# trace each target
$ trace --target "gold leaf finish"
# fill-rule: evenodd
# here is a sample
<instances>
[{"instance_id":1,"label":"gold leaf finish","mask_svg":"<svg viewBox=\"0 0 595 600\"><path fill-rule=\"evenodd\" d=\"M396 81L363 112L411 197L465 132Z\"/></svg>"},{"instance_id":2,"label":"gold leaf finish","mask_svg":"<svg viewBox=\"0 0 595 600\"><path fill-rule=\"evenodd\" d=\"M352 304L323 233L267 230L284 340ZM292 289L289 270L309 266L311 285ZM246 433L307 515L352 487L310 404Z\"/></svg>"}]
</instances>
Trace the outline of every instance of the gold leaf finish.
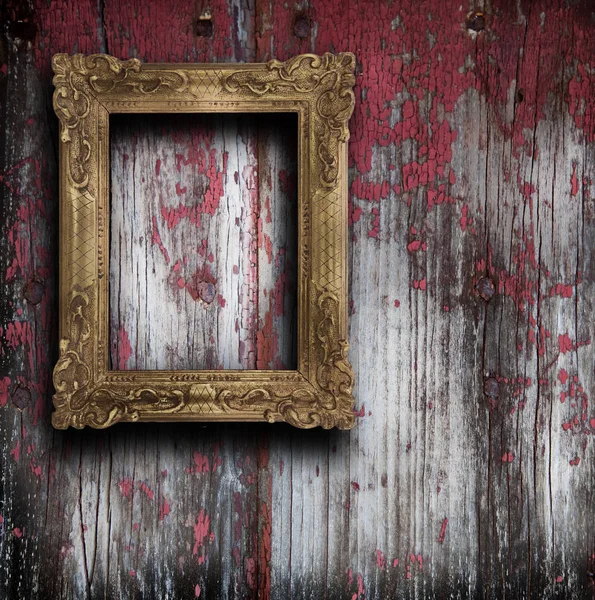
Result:
<instances>
[{"instance_id":1,"label":"gold leaf finish","mask_svg":"<svg viewBox=\"0 0 595 600\"><path fill-rule=\"evenodd\" d=\"M353 110L354 58L352 53L297 56L285 62L273 60L265 64L209 65L143 65L136 59L122 61L107 55L54 55L54 109L60 121L60 233L60 356L54 371L54 426L59 428L92 426L100 429L122 421L282 421L301 428L322 427L348 429L354 425L353 402L354 374L347 357L347 160L348 121ZM108 370L108 345L107 232L109 228L109 114L120 112L298 112L299 163L298 370L290 371L114 371Z\"/></svg>"}]
</instances>

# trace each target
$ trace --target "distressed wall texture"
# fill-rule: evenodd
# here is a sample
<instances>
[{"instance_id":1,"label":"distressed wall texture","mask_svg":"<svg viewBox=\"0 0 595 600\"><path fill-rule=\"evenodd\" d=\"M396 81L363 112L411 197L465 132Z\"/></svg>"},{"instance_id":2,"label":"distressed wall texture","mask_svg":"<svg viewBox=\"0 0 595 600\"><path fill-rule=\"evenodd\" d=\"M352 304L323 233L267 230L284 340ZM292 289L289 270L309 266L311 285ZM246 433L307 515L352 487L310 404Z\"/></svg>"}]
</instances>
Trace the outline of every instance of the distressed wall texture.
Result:
<instances>
[{"instance_id":1,"label":"distressed wall texture","mask_svg":"<svg viewBox=\"0 0 595 600\"><path fill-rule=\"evenodd\" d=\"M563 0L379 2L375 1L213 2L211 26L199 19L207 4L188 2L2 0L0 60L0 188L2 196L0 254L0 596L12 598L482 598L592 598L595 563L595 382L593 349L595 281L595 18L591 2ZM350 357L356 372L357 424L352 432L298 431L282 426L119 425L108 431L54 431L51 426L51 371L57 355L57 122L51 109L51 54L98 51L149 61L264 61L305 52L353 51L358 59L356 103L350 143ZM254 141L237 134L234 148L248 172L223 159L224 135L215 127L210 133L214 159L184 176L211 197L225 188L247 212L242 250L246 265L262 264L268 275L257 287L249 268L242 272L239 323L245 346L234 358L205 354L208 365L236 360L266 364L289 360L283 282L286 266L275 262L290 239L266 220L266 195L288 186L283 167L253 157L285 155L274 135ZM203 249L214 281L181 275L185 306L208 299L223 311L217 285L237 264L214 235ZM179 258L167 239L169 212L155 211L145 225L154 261L168 278ZM130 368L147 358L142 347L126 348L126 322L114 322L113 360ZM192 166L188 148L168 150L171 137L163 145L162 177L176 177L175 152L186 169ZM157 171L154 144L144 160L141 142L136 147L147 171Z\"/></svg>"}]
</instances>

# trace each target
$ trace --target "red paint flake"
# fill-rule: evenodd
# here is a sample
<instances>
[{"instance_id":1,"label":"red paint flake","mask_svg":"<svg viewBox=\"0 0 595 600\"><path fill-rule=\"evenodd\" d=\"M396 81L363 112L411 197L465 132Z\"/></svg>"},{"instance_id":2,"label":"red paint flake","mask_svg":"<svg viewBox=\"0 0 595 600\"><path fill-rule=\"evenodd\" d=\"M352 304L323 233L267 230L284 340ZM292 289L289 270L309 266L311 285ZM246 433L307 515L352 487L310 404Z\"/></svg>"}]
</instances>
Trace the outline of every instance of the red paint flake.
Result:
<instances>
[{"instance_id":1,"label":"red paint flake","mask_svg":"<svg viewBox=\"0 0 595 600\"><path fill-rule=\"evenodd\" d=\"M400 306L400 301L396 299L394 301L394 306L397 308L401 307Z\"/></svg>"},{"instance_id":2,"label":"red paint flake","mask_svg":"<svg viewBox=\"0 0 595 600\"><path fill-rule=\"evenodd\" d=\"M407 249L408 251L412 253L418 251L421 247L421 241L419 240L415 240L408 244Z\"/></svg>"},{"instance_id":3,"label":"red paint flake","mask_svg":"<svg viewBox=\"0 0 595 600\"><path fill-rule=\"evenodd\" d=\"M221 294L218 294L218 302L220 307L223 308L225 307L226 303L226 301Z\"/></svg>"},{"instance_id":4,"label":"red paint flake","mask_svg":"<svg viewBox=\"0 0 595 600\"><path fill-rule=\"evenodd\" d=\"M136 573L134 569L130 569L129 572L129 576L134 577L136 577Z\"/></svg>"},{"instance_id":5,"label":"red paint flake","mask_svg":"<svg viewBox=\"0 0 595 600\"><path fill-rule=\"evenodd\" d=\"M356 481L352 481L351 484L352 487L355 492L356 490L356 492L360 490L360 486Z\"/></svg>"},{"instance_id":6,"label":"red paint flake","mask_svg":"<svg viewBox=\"0 0 595 600\"><path fill-rule=\"evenodd\" d=\"M161 159L157 159L155 166L155 175L158 176L160 175L161 161Z\"/></svg>"},{"instance_id":7,"label":"red paint flake","mask_svg":"<svg viewBox=\"0 0 595 600\"><path fill-rule=\"evenodd\" d=\"M246 577L248 586L252 590L256 590L257 583L256 576L256 562L254 558L250 557L246 557L245 561Z\"/></svg>"},{"instance_id":8,"label":"red paint flake","mask_svg":"<svg viewBox=\"0 0 595 600\"><path fill-rule=\"evenodd\" d=\"M171 510L171 506L168 501L164 499L159 508L159 520L162 521L164 520L166 516L170 514Z\"/></svg>"},{"instance_id":9,"label":"red paint flake","mask_svg":"<svg viewBox=\"0 0 595 600\"><path fill-rule=\"evenodd\" d=\"M349 228L355 223L359 221L362 214L362 208L353 204L350 199L348 206L348 222Z\"/></svg>"},{"instance_id":10,"label":"red paint flake","mask_svg":"<svg viewBox=\"0 0 595 600\"><path fill-rule=\"evenodd\" d=\"M163 243L159 233L156 216L152 216L152 221L153 228L152 235L152 244L154 245L156 244L162 253L165 259L167 265L170 263L170 258L168 252ZM179 264L179 262L175 264Z\"/></svg>"},{"instance_id":11,"label":"red paint flake","mask_svg":"<svg viewBox=\"0 0 595 600\"><path fill-rule=\"evenodd\" d=\"M0 407L4 407L7 405L9 389L10 388L11 380L9 377L5 376L0 381Z\"/></svg>"},{"instance_id":12,"label":"red paint flake","mask_svg":"<svg viewBox=\"0 0 595 600\"><path fill-rule=\"evenodd\" d=\"M570 460L569 463L572 466L578 466L580 462L580 457L576 456L575 458Z\"/></svg>"},{"instance_id":13,"label":"red paint flake","mask_svg":"<svg viewBox=\"0 0 595 600\"><path fill-rule=\"evenodd\" d=\"M438 540L437 539L438 543L443 543L445 538L447 526L448 524L448 518L444 518L442 522Z\"/></svg>"},{"instance_id":14,"label":"red paint flake","mask_svg":"<svg viewBox=\"0 0 595 600\"><path fill-rule=\"evenodd\" d=\"M558 335L558 341L559 349L560 353L564 354L567 352L571 351L574 347L570 338L568 334Z\"/></svg>"},{"instance_id":15,"label":"red paint flake","mask_svg":"<svg viewBox=\"0 0 595 600\"><path fill-rule=\"evenodd\" d=\"M386 559L384 554L379 548L376 552L376 563L379 569L384 570L385 570L386 566Z\"/></svg>"},{"instance_id":16,"label":"red paint flake","mask_svg":"<svg viewBox=\"0 0 595 600\"><path fill-rule=\"evenodd\" d=\"M189 467L185 468L187 473L205 473L210 471L210 467L209 460L207 456L195 451L193 455L194 466Z\"/></svg>"},{"instance_id":17,"label":"red paint flake","mask_svg":"<svg viewBox=\"0 0 595 600\"><path fill-rule=\"evenodd\" d=\"M33 474L39 478L42 474L42 470L41 466L35 464L33 459L31 459L30 462L30 469Z\"/></svg>"},{"instance_id":18,"label":"red paint flake","mask_svg":"<svg viewBox=\"0 0 595 600\"><path fill-rule=\"evenodd\" d=\"M573 286L569 285L564 285L559 283L550 288L549 295L551 297L555 296L559 296L563 298L571 298L573 294Z\"/></svg>"},{"instance_id":19,"label":"red paint flake","mask_svg":"<svg viewBox=\"0 0 595 600\"><path fill-rule=\"evenodd\" d=\"M560 382L560 383L564 385L567 382L568 378L568 374L566 370L561 368L558 374L558 379Z\"/></svg>"},{"instance_id":20,"label":"red paint flake","mask_svg":"<svg viewBox=\"0 0 595 600\"><path fill-rule=\"evenodd\" d=\"M192 553L193 557L197 555L200 549L204 549L206 539L209 535L210 518L202 508L196 518L195 524L193 525L194 535L194 540L195 540ZM197 559L199 565L204 563L205 557L203 552Z\"/></svg>"},{"instance_id":21,"label":"red paint flake","mask_svg":"<svg viewBox=\"0 0 595 600\"><path fill-rule=\"evenodd\" d=\"M378 202L382 199L386 199L389 195L390 191L390 186L389 182L385 180L381 183L369 183L362 181L361 176L357 176L352 182L350 190L351 195L359 199L366 200L372 202Z\"/></svg>"},{"instance_id":22,"label":"red paint flake","mask_svg":"<svg viewBox=\"0 0 595 600\"><path fill-rule=\"evenodd\" d=\"M234 264L232 270L235 275L239 274L239 266Z\"/></svg>"},{"instance_id":23,"label":"red paint flake","mask_svg":"<svg viewBox=\"0 0 595 600\"><path fill-rule=\"evenodd\" d=\"M147 496L150 500L154 500L154 493L152 489L145 483L143 482L139 482L138 486L141 492Z\"/></svg>"},{"instance_id":24,"label":"red paint flake","mask_svg":"<svg viewBox=\"0 0 595 600\"><path fill-rule=\"evenodd\" d=\"M468 217L468 207L466 203L462 208L462 215L460 221L460 225L461 229L463 232L466 230L467 226L471 224L472 222L472 218Z\"/></svg>"},{"instance_id":25,"label":"red paint flake","mask_svg":"<svg viewBox=\"0 0 595 600\"><path fill-rule=\"evenodd\" d=\"M555 580L557 583L561 583L563 581L564 577L562 575L558 575L555 579Z\"/></svg>"},{"instance_id":26,"label":"red paint flake","mask_svg":"<svg viewBox=\"0 0 595 600\"><path fill-rule=\"evenodd\" d=\"M19 538L19 539L23 537L24 533L24 532L21 528L15 527L13 530L13 535L14 533L15 537Z\"/></svg>"},{"instance_id":27,"label":"red paint flake","mask_svg":"<svg viewBox=\"0 0 595 600\"><path fill-rule=\"evenodd\" d=\"M395 558L393 561L393 568L395 568L399 565L399 561L398 558Z\"/></svg>"},{"instance_id":28,"label":"red paint flake","mask_svg":"<svg viewBox=\"0 0 595 600\"><path fill-rule=\"evenodd\" d=\"M278 355L278 336L273 326L273 311L269 310L265 313L264 324L257 333L256 345L257 349L257 369L261 369L274 368L274 363L275 359ZM272 304L272 299L269 300Z\"/></svg>"},{"instance_id":29,"label":"red paint flake","mask_svg":"<svg viewBox=\"0 0 595 600\"><path fill-rule=\"evenodd\" d=\"M372 228L368 232L368 237L378 238L380 221L379 214L379 210L376 208L372 208L372 213L373 217L372 222Z\"/></svg>"},{"instance_id":30,"label":"red paint flake","mask_svg":"<svg viewBox=\"0 0 595 600\"><path fill-rule=\"evenodd\" d=\"M503 463L504 462L512 463L514 459L514 455L510 452L508 452L503 454L501 459Z\"/></svg>"},{"instance_id":31,"label":"red paint flake","mask_svg":"<svg viewBox=\"0 0 595 600\"><path fill-rule=\"evenodd\" d=\"M362 405L362 406L359 411L353 410L355 416L360 418L365 416L365 405Z\"/></svg>"},{"instance_id":32,"label":"red paint flake","mask_svg":"<svg viewBox=\"0 0 595 600\"><path fill-rule=\"evenodd\" d=\"M197 585L196 583L194 591L195 595L195 598L199 598L200 597L201 589L198 583Z\"/></svg>"},{"instance_id":33,"label":"red paint flake","mask_svg":"<svg viewBox=\"0 0 595 600\"><path fill-rule=\"evenodd\" d=\"M426 279L424 277L423 279L417 280L413 280L413 287L414 289L418 289L422 291L425 291L427 287Z\"/></svg>"},{"instance_id":34,"label":"red paint flake","mask_svg":"<svg viewBox=\"0 0 595 600\"><path fill-rule=\"evenodd\" d=\"M117 348L118 364L118 370L125 370L128 364L128 362L132 354L132 349L129 338L124 326L121 326L118 333L118 344Z\"/></svg>"},{"instance_id":35,"label":"red paint flake","mask_svg":"<svg viewBox=\"0 0 595 600\"><path fill-rule=\"evenodd\" d=\"M121 492L124 497L130 498L133 491L134 481L130 478L125 478L118 483Z\"/></svg>"}]
</instances>

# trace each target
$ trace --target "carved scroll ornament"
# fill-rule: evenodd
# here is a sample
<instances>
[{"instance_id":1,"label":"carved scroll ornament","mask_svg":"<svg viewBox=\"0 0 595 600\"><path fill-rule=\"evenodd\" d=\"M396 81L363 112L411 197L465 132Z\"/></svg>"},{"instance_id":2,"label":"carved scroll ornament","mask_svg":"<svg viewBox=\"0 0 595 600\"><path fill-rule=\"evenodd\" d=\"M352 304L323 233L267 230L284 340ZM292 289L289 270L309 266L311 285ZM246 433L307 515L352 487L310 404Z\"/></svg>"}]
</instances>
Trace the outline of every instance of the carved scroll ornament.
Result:
<instances>
[{"instance_id":1,"label":"carved scroll ornament","mask_svg":"<svg viewBox=\"0 0 595 600\"><path fill-rule=\"evenodd\" d=\"M60 355L54 371L54 426L58 428L90 426L100 428L122 421L219 420L286 422L298 427L350 428L354 425L353 396L354 375L347 357L345 253L346 217L346 144L349 136L348 121L354 106L354 57L350 54L301 55L284 62L248 65L143 65L136 59L122 61L104 54L89 55L54 55L54 108L60 122L61 168L61 242L61 330ZM109 134L108 115L113 112L199 112L207 109L211 112L297 111L299 115L300 152L298 170L302 185L300 202L299 281L298 326L301 332L297 371L108 371L107 290L103 269L108 251L103 233L109 225L108 175L105 137Z\"/></svg>"}]
</instances>

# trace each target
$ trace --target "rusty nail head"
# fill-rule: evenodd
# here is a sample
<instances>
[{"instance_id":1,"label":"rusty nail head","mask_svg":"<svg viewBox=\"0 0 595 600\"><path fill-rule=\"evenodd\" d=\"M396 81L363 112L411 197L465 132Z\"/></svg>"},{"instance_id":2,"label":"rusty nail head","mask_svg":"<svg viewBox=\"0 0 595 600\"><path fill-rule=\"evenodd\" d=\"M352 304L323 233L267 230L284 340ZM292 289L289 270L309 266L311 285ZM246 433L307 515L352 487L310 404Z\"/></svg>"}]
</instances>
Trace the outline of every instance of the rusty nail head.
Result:
<instances>
[{"instance_id":1,"label":"rusty nail head","mask_svg":"<svg viewBox=\"0 0 595 600\"><path fill-rule=\"evenodd\" d=\"M212 14L209 8L202 13L198 19L195 24L195 36L200 37L213 37L213 27Z\"/></svg>"},{"instance_id":2,"label":"rusty nail head","mask_svg":"<svg viewBox=\"0 0 595 600\"><path fill-rule=\"evenodd\" d=\"M487 302L492 298L495 292L495 286L492 280L488 277L482 277L476 284L475 288L481 297Z\"/></svg>"},{"instance_id":3,"label":"rusty nail head","mask_svg":"<svg viewBox=\"0 0 595 600\"><path fill-rule=\"evenodd\" d=\"M301 14L296 16L294 23L294 34L297 38L302 39L306 38L310 35L310 31L311 25L310 20L308 16L304 14Z\"/></svg>"},{"instance_id":4,"label":"rusty nail head","mask_svg":"<svg viewBox=\"0 0 595 600\"><path fill-rule=\"evenodd\" d=\"M494 399L499 397L499 383L495 377L488 377L484 379L484 394L490 398Z\"/></svg>"},{"instance_id":5,"label":"rusty nail head","mask_svg":"<svg viewBox=\"0 0 595 600\"><path fill-rule=\"evenodd\" d=\"M14 391L11 396L11 400L14 406L21 412L30 404L31 400L31 392L26 388L20 385L18 385Z\"/></svg>"},{"instance_id":6,"label":"rusty nail head","mask_svg":"<svg viewBox=\"0 0 595 600\"><path fill-rule=\"evenodd\" d=\"M466 27L470 30L479 33L485 29L485 16L483 12L479 11L473 11L467 15L466 22Z\"/></svg>"},{"instance_id":7,"label":"rusty nail head","mask_svg":"<svg viewBox=\"0 0 595 600\"><path fill-rule=\"evenodd\" d=\"M30 304L35 305L39 304L42 300L45 289L43 283L37 280L31 279L25 286L23 290L24 297Z\"/></svg>"}]
</instances>

